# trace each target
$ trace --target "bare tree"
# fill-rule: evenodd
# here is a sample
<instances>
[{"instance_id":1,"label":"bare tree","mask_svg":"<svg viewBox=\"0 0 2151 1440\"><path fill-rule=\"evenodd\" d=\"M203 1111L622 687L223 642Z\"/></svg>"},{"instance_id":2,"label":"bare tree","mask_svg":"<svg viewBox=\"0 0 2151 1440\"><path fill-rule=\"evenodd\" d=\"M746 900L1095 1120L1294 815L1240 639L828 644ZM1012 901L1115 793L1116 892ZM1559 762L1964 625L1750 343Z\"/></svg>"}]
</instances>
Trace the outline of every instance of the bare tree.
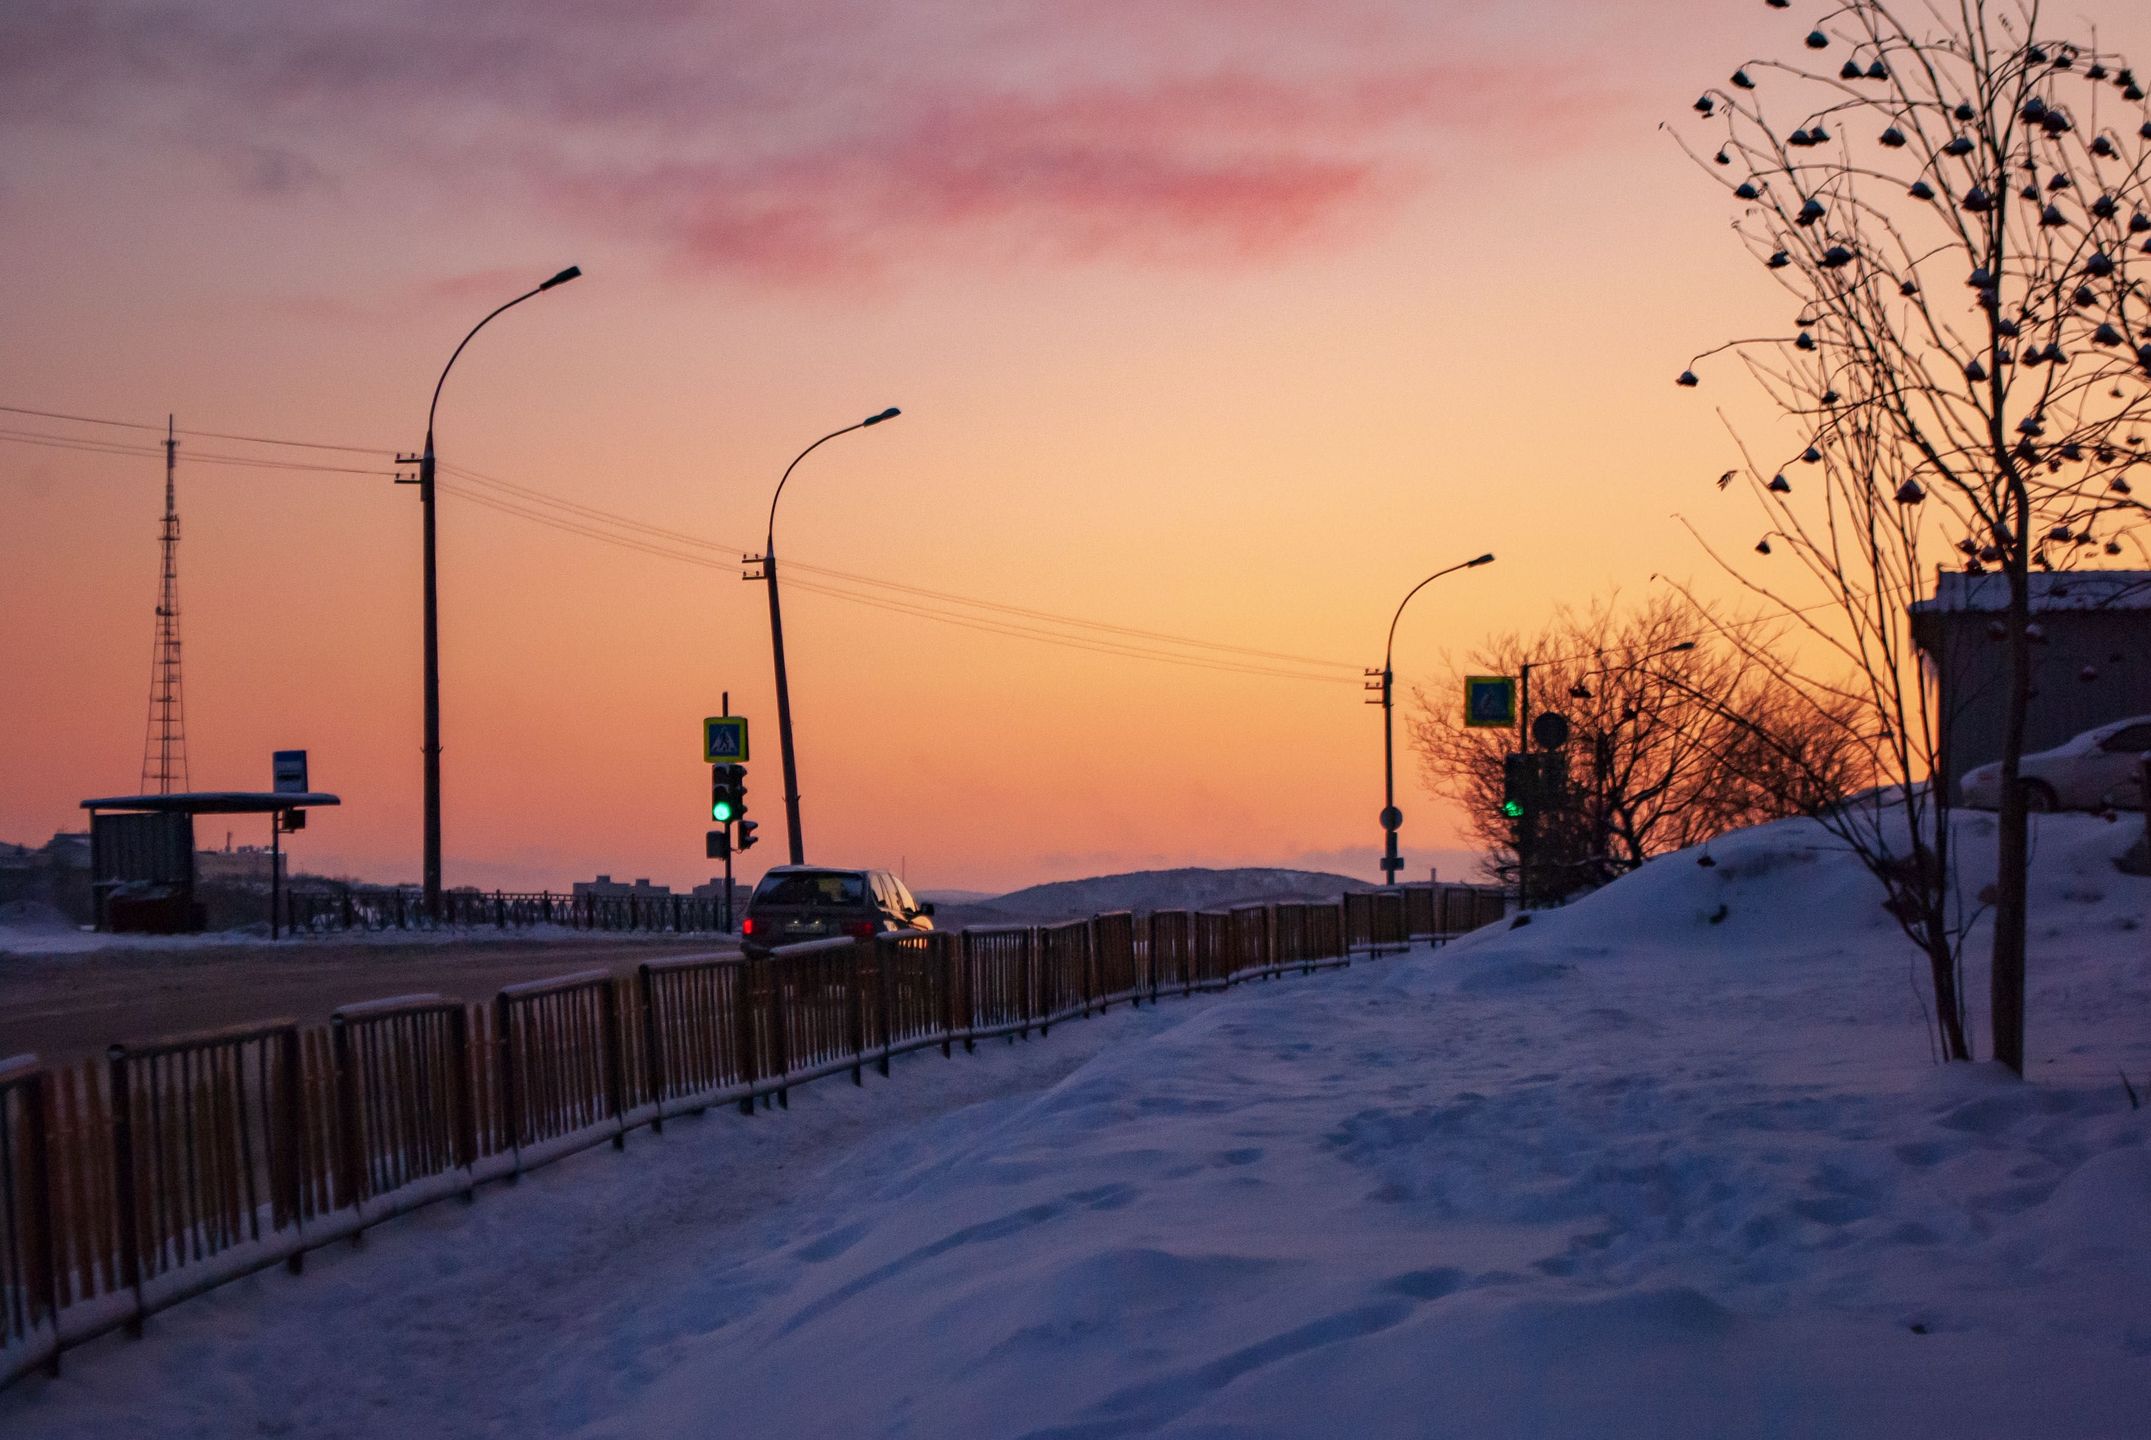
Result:
<instances>
[{"instance_id":1,"label":"bare tree","mask_svg":"<svg viewBox=\"0 0 2151 1440\"><path fill-rule=\"evenodd\" d=\"M1654 855L1691 846L1733 828L1815 809L1861 784L1854 754L1811 707L1788 705L1772 694L1741 650L1710 630L1740 633L1740 627L1702 626L1678 596L1663 594L1626 612L1609 599L1582 611L1563 610L1548 628L1530 637L1502 636L1472 656L1469 668L1435 693L1414 687L1408 724L1424 787L1461 803L1475 839L1493 856L1496 873L1514 874L1517 864L1515 823L1502 813L1504 756L1519 743L1513 729L1468 729L1458 711L1464 673L1520 674L1528 662L1539 710L1559 709L1571 722L1566 799L1529 817L1534 827L1530 889L1536 896L1568 893L1633 869ZM1802 767L1788 764L1786 754L1805 757Z\"/></svg>"},{"instance_id":2,"label":"bare tree","mask_svg":"<svg viewBox=\"0 0 2151 1440\"><path fill-rule=\"evenodd\" d=\"M1903 607L1921 592L1930 555L2005 577L2005 730L1994 934L1992 1012L1994 1056L2022 1072L2027 801L2018 779L2030 685L2030 572L2140 547L2129 473L2144 460L2138 425L2151 416L2151 295L2151 110L2136 75L2093 43L2048 36L2037 0L1940 0L1907 23L1883 0L1849 0L1795 42L1801 61L1752 60L1694 103L1718 143L1684 147L1741 205L1734 229L1792 302L1792 334L1734 341L1699 356L1678 380L1692 387L1705 357L1733 351L1798 433L1784 464L1745 463L1739 470L1765 506L1769 529L1755 550L1771 560L1727 568L1798 623L1837 668L1779 669L1823 710L1852 701L1865 715L1852 733L1892 784L1855 830L1907 931L1929 954L1943 1012L1967 915L1949 900L1949 797L1926 780L1938 773L1935 717L1918 673ZM1802 606L1801 581L1761 568L1791 562L1822 590L1823 617Z\"/></svg>"}]
</instances>

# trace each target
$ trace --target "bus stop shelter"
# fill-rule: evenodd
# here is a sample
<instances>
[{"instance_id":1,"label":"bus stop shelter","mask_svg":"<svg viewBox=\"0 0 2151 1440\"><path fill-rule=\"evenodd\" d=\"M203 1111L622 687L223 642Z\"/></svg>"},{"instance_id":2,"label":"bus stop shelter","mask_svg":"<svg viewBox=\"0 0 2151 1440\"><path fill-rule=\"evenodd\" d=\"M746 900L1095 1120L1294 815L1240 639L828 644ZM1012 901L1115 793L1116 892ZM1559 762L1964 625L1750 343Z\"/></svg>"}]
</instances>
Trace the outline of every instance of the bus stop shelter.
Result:
<instances>
[{"instance_id":1,"label":"bus stop shelter","mask_svg":"<svg viewBox=\"0 0 2151 1440\"><path fill-rule=\"evenodd\" d=\"M282 903L281 834L301 827L306 809L340 805L338 795L309 791L219 791L134 795L83 800L80 806L90 813L92 892L96 926L99 930L189 934L204 929L204 909L196 900L195 815L269 814L272 837L269 917L273 939L279 932Z\"/></svg>"}]
</instances>

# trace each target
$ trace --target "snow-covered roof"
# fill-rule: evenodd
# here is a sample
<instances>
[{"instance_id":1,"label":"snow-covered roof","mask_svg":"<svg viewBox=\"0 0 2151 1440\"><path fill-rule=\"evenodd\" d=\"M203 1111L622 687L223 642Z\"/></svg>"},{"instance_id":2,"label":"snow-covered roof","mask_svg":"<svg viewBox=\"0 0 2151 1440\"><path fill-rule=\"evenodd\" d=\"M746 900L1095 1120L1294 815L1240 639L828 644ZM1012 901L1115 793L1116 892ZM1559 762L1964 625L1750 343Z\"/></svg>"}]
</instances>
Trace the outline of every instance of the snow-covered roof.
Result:
<instances>
[{"instance_id":1,"label":"snow-covered roof","mask_svg":"<svg viewBox=\"0 0 2151 1440\"><path fill-rule=\"evenodd\" d=\"M2098 610L2151 610L2151 570L2103 570L2079 572L2037 572L2029 575L2031 610L2044 613ZM1996 574L1969 575L1957 571L1938 574L1934 596L1911 605L1914 614L1963 612L1988 613L2006 610L2008 602L2007 576Z\"/></svg>"}]
</instances>

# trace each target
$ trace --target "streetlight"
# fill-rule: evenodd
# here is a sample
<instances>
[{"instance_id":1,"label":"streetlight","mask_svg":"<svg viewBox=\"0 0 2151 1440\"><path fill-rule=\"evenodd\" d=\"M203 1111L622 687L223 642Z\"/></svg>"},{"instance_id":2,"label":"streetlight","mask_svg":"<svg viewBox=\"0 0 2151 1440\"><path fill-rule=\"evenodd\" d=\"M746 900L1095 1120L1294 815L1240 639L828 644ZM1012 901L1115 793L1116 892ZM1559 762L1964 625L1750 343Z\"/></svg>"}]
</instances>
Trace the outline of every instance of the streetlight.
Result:
<instances>
[{"instance_id":1,"label":"streetlight","mask_svg":"<svg viewBox=\"0 0 2151 1440\"><path fill-rule=\"evenodd\" d=\"M1379 818L1385 834L1385 848L1381 864L1385 884L1394 884L1403 863L1397 849L1397 834L1403 818L1394 801L1393 762L1393 649L1395 630L1404 608L1410 599L1434 580L1459 570L1477 567L1494 562L1495 556L1489 553L1433 573L1407 593L1394 614L1385 645L1385 657L1381 675L1381 701L1384 723L1385 805Z\"/></svg>"},{"instance_id":2,"label":"streetlight","mask_svg":"<svg viewBox=\"0 0 2151 1440\"><path fill-rule=\"evenodd\" d=\"M764 553L760 559L767 584L774 657L778 715L784 781L789 863L804 864L803 839L780 610L776 558L774 547L774 519L779 498L794 467L816 448L836 437L895 418L902 412L892 406L859 422L825 435L803 450L786 469L772 498Z\"/></svg>"},{"instance_id":3,"label":"streetlight","mask_svg":"<svg viewBox=\"0 0 2151 1440\"><path fill-rule=\"evenodd\" d=\"M474 326L452 353L437 382L429 409L424 449L418 460L423 532L424 686L424 903L428 916L439 922L442 885L442 853L440 799L440 759L435 499L435 417L442 388L457 358L479 330L505 310L580 276L579 266L569 266L531 290L499 306ZM411 457L399 456L399 463L408 463Z\"/></svg>"}]
</instances>

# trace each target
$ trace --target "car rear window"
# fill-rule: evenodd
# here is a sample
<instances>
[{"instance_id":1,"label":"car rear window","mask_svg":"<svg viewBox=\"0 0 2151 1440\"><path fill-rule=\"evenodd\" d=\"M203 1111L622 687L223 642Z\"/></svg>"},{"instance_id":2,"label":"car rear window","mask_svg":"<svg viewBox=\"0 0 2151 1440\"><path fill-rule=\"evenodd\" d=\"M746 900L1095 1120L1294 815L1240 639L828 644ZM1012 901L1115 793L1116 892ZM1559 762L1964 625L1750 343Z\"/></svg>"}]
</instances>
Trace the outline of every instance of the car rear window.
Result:
<instances>
[{"instance_id":1,"label":"car rear window","mask_svg":"<svg viewBox=\"0 0 2151 1440\"><path fill-rule=\"evenodd\" d=\"M752 904L765 905L815 907L857 907L866 903L866 889L863 877L858 873L825 872L821 873L766 875L755 891Z\"/></svg>"}]
</instances>

